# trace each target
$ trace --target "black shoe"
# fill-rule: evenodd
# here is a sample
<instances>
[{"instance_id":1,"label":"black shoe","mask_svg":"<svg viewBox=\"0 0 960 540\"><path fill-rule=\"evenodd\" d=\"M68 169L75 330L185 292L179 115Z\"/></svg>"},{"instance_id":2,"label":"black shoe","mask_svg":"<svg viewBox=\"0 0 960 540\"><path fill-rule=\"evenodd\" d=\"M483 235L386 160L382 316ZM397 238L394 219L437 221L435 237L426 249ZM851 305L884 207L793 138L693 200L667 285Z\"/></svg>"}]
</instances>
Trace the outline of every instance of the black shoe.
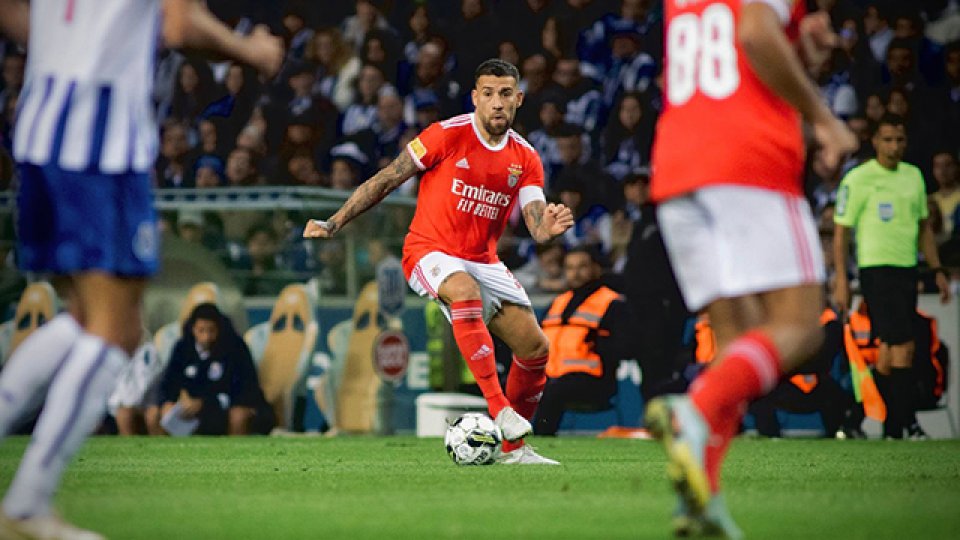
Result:
<instances>
[{"instance_id":1,"label":"black shoe","mask_svg":"<svg viewBox=\"0 0 960 540\"><path fill-rule=\"evenodd\" d=\"M914 423L907 428L907 437L909 440L918 441L929 440L930 438L926 432L922 428L918 423Z\"/></svg>"},{"instance_id":2,"label":"black shoe","mask_svg":"<svg viewBox=\"0 0 960 540\"><path fill-rule=\"evenodd\" d=\"M859 427L844 427L837 431L836 438L841 440L856 439L866 439L868 438L865 432Z\"/></svg>"}]
</instances>

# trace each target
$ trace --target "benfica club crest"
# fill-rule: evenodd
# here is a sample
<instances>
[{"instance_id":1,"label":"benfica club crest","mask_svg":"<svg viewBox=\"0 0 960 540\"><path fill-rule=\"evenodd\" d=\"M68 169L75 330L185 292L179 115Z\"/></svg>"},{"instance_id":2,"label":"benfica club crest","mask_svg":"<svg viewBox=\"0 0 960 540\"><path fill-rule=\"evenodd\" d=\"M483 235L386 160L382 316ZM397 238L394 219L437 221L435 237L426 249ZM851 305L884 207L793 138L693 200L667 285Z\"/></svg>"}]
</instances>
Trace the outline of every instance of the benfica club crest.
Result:
<instances>
[{"instance_id":1,"label":"benfica club crest","mask_svg":"<svg viewBox=\"0 0 960 540\"><path fill-rule=\"evenodd\" d=\"M512 188L516 186L523 171L521 166L516 164L511 164L508 168L508 185Z\"/></svg>"}]
</instances>

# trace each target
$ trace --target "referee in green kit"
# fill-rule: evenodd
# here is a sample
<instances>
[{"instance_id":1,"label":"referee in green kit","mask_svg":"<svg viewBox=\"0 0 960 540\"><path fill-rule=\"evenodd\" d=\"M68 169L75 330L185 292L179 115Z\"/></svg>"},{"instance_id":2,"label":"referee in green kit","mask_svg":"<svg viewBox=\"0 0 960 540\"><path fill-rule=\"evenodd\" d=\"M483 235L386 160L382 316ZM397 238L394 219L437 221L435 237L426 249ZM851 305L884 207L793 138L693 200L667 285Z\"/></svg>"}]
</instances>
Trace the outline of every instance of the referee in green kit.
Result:
<instances>
[{"instance_id":1,"label":"referee in green kit","mask_svg":"<svg viewBox=\"0 0 960 540\"><path fill-rule=\"evenodd\" d=\"M856 231L856 253L862 294L870 316L872 337L879 341L879 356L876 368L876 383L887 407L887 417L884 423L884 438L902 439L906 430L909 438L927 438L916 419L914 402L915 386L912 369L914 353L913 321L918 297L917 252L921 249L927 262L935 272L942 303L950 300L949 280L940 262L933 233L928 223L927 197L923 178L919 168L902 161L907 142L903 118L886 114L879 122L872 140L877 156L848 172L840 184L835 212L834 250L836 275L834 302L844 315L849 308L850 294L846 271L851 228Z\"/></svg>"}]
</instances>

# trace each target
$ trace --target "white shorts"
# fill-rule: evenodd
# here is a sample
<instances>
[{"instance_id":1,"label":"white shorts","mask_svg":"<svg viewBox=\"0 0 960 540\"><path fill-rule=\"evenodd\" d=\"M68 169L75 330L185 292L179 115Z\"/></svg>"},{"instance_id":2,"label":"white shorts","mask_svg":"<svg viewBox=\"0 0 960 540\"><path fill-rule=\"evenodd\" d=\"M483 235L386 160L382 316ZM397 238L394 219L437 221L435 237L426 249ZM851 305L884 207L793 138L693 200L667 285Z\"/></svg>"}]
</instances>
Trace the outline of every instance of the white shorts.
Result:
<instances>
[{"instance_id":1,"label":"white shorts","mask_svg":"<svg viewBox=\"0 0 960 540\"><path fill-rule=\"evenodd\" d=\"M503 303L508 303L530 307L531 303L524 289L509 270L502 262L491 264L473 262L451 256L441 252L430 252L417 263L412 272L408 284L417 294L435 299L440 305L446 317L450 320L450 307L439 299L437 291L446 278L457 272L465 272L475 279L480 288L483 305L483 320L487 324L500 309Z\"/></svg>"},{"instance_id":2,"label":"white shorts","mask_svg":"<svg viewBox=\"0 0 960 540\"><path fill-rule=\"evenodd\" d=\"M823 282L825 274L823 255L816 226L808 204L804 198L769 190L744 186L722 185L706 187L684 196L668 200L659 205L657 215L666 247L687 306L692 311L697 311L717 299L743 296L801 285Z\"/></svg>"}]
</instances>

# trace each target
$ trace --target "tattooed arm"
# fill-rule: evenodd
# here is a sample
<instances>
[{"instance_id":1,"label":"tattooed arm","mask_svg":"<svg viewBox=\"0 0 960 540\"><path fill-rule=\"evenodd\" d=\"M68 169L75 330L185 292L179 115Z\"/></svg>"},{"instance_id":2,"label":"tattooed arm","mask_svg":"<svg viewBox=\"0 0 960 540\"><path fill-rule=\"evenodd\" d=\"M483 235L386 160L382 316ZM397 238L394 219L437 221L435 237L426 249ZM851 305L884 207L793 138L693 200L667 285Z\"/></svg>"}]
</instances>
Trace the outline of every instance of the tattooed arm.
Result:
<instances>
[{"instance_id":1,"label":"tattooed arm","mask_svg":"<svg viewBox=\"0 0 960 540\"><path fill-rule=\"evenodd\" d=\"M331 237L349 222L375 205L417 172L418 168L406 150L404 148L395 160L359 186L336 213L326 221L308 220L303 237Z\"/></svg>"},{"instance_id":2,"label":"tattooed arm","mask_svg":"<svg viewBox=\"0 0 960 540\"><path fill-rule=\"evenodd\" d=\"M534 200L522 207L522 214L533 239L538 243L545 243L563 233L573 225L574 221L570 209L561 204L548 204L541 200Z\"/></svg>"}]
</instances>

